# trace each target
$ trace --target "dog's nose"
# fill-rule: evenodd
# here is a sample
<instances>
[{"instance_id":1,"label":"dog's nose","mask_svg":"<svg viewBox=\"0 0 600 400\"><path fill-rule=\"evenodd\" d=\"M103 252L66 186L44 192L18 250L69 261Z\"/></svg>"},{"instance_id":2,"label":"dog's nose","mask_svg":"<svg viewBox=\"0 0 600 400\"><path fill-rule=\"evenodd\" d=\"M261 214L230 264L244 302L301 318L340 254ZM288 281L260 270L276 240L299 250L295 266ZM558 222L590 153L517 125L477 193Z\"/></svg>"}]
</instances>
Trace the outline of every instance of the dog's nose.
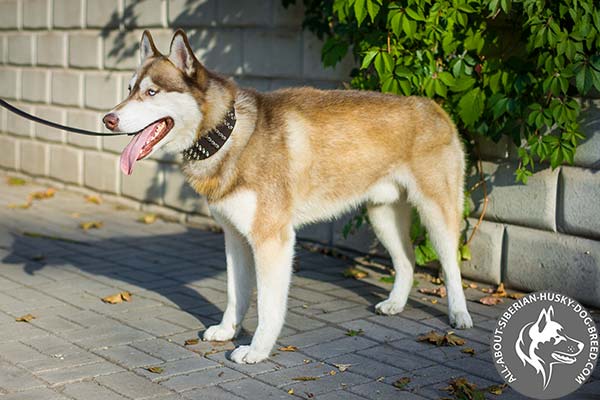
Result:
<instances>
[{"instance_id":1,"label":"dog's nose","mask_svg":"<svg viewBox=\"0 0 600 400\"><path fill-rule=\"evenodd\" d=\"M105 115L103 119L104 125L105 123L106 128L112 131L113 130L118 126L119 120L118 116L114 113L110 113L106 115Z\"/></svg>"}]
</instances>

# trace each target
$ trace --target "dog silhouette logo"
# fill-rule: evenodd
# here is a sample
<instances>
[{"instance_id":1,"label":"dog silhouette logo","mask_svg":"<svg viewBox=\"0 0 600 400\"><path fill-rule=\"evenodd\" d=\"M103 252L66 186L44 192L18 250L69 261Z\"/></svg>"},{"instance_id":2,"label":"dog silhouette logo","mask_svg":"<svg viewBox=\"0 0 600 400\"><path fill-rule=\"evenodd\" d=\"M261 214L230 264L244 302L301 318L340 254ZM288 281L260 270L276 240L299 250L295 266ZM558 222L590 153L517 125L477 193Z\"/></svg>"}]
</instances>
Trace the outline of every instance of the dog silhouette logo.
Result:
<instances>
[{"instance_id":1,"label":"dog silhouette logo","mask_svg":"<svg viewBox=\"0 0 600 400\"><path fill-rule=\"evenodd\" d=\"M491 343L493 359L497 370L504 380L515 390L528 397L538 399L553 399L562 397L579 389L591 375L597 361L599 342L597 327L589 312L575 300L562 294L550 292L537 292L528 295L510 304L500 316L493 334Z\"/></svg>"},{"instance_id":2,"label":"dog silhouette logo","mask_svg":"<svg viewBox=\"0 0 600 400\"><path fill-rule=\"evenodd\" d=\"M576 363L576 358L582 351L584 347L583 342L569 336L565 333L565 329L562 324L554 319L554 308L551 306L546 309L542 309L537 320L526 324L520 331L518 339L515 347L516 353L524 365L528 365L534 368L538 374L541 374L543 382L543 389L546 389L552 377L552 373L555 365L562 364L570 365Z\"/></svg>"}]
</instances>

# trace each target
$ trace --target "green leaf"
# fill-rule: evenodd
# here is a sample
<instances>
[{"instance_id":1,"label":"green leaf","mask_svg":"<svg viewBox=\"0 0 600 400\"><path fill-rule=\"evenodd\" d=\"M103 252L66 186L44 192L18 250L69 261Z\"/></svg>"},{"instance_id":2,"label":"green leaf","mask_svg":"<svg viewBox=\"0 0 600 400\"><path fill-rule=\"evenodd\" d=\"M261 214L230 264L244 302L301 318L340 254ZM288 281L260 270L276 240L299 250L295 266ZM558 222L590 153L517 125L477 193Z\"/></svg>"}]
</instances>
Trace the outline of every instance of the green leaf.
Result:
<instances>
[{"instance_id":1,"label":"green leaf","mask_svg":"<svg viewBox=\"0 0 600 400\"><path fill-rule=\"evenodd\" d=\"M454 92L460 92L465 91L469 89L476 83L475 79L467 76L463 76L463 77L455 79L454 85L453 85L449 88Z\"/></svg>"},{"instance_id":2,"label":"green leaf","mask_svg":"<svg viewBox=\"0 0 600 400\"><path fill-rule=\"evenodd\" d=\"M366 5L367 0L355 0L354 4L354 8L355 16L357 20L359 26L361 25L365 18L367 14L367 10Z\"/></svg>"},{"instance_id":3,"label":"green leaf","mask_svg":"<svg viewBox=\"0 0 600 400\"><path fill-rule=\"evenodd\" d=\"M393 61L392 57L389 53L385 52L378 52L374 59L374 65L377 72L380 78L387 74L391 74L393 71Z\"/></svg>"},{"instance_id":4,"label":"green leaf","mask_svg":"<svg viewBox=\"0 0 600 400\"><path fill-rule=\"evenodd\" d=\"M381 0L367 0L367 10L372 22L376 19L375 18L379 12L381 6L380 5Z\"/></svg>"},{"instance_id":5,"label":"green leaf","mask_svg":"<svg viewBox=\"0 0 600 400\"><path fill-rule=\"evenodd\" d=\"M346 54L348 50L348 44L344 41L337 37L333 36L327 39L323 46L322 51L322 60L323 64L327 67L331 66L332 67L336 65Z\"/></svg>"},{"instance_id":6,"label":"green leaf","mask_svg":"<svg viewBox=\"0 0 600 400\"><path fill-rule=\"evenodd\" d=\"M379 52L376 50L371 50L373 51L368 51L365 55L362 62L361 69L365 69L369 67L375 57Z\"/></svg>"},{"instance_id":7,"label":"green leaf","mask_svg":"<svg viewBox=\"0 0 600 400\"><path fill-rule=\"evenodd\" d=\"M479 87L475 87L462 97L458 105L459 111L459 115L465 124L466 125L472 125L480 118L483 113L485 101L485 95Z\"/></svg>"},{"instance_id":8,"label":"green leaf","mask_svg":"<svg viewBox=\"0 0 600 400\"><path fill-rule=\"evenodd\" d=\"M464 244L460 246L460 256L461 260L471 260L472 257L470 249L468 245Z\"/></svg>"}]
</instances>

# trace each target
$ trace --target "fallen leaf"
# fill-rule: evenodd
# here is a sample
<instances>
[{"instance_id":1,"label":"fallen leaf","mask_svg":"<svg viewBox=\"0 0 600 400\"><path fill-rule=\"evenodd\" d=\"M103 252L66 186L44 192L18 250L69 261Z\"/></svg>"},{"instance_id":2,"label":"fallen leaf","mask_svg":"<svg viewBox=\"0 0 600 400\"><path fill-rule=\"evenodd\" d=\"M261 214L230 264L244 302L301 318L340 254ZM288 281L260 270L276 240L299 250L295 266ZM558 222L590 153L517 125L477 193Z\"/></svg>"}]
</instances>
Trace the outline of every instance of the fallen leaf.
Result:
<instances>
[{"instance_id":1,"label":"fallen leaf","mask_svg":"<svg viewBox=\"0 0 600 400\"><path fill-rule=\"evenodd\" d=\"M184 345L186 346L195 345L199 343L199 339L197 338L192 338L194 339L189 339L185 340Z\"/></svg>"},{"instance_id":2,"label":"fallen leaf","mask_svg":"<svg viewBox=\"0 0 600 400\"><path fill-rule=\"evenodd\" d=\"M455 335L454 332L450 331L443 335L435 331L431 331L428 333L417 337L417 341L421 342L425 341L436 345L437 346L461 346L465 344L465 340Z\"/></svg>"},{"instance_id":3,"label":"fallen leaf","mask_svg":"<svg viewBox=\"0 0 600 400\"><path fill-rule=\"evenodd\" d=\"M146 224L153 224L157 219L157 215L155 214L146 214L137 219L138 222Z\"/></svg>"},{"instance_id":4,"label":"fallen leaf","mask_svg":"<svg viewBox=\"0 0 600 400\"><path fill-rule=\"evenodd\" d=\"M430 302L433 304L437 304L438 302L438 300L436 299L430 299Z\"/></svg>"},{"instance_id":5,"label":"fallen leaf","mask_svg":"<svg viewBox=\"0 0 600 400\"><path fill-rule=\"evenodd\" d=\"M34 192L29 195L30 200L34 200L32 199L39 200L48 199L54 197L56 190L53 188L49 188L44 191L40 191Z\"/></svg>"},{"instance_id":6,"label":"fallen leaf","mask_svg":"<svg viewBox=\"0 0 600 400\"><path fill-rule=\"evenodd\" d=\"M333 376L337 374L338 373L334 370L331 370L329 373L329 375Z\"/></svg>"},{"instance_id":7,"label":"fallen leaf","mask_svg":"<svg viewBox=\"0 0 600 400\"><path fill-rule=\"evenodd\" d=\"M479 301L482 304L490 306L496 305L502 303L503 303L503 299L499 297L487 296L486 297L480 298Z\"/></svg>"},{"instance_id":8,"label":"fallen leaf","mask_svg":"<svg viewBox=\"0 0 600 400\"><path fill-rule=\"evenodd\" d=\"M80 213L74 212L75 213L71 213L70 216L73 218L79 218L81 217Z\"/></svg>"},{"instance_id":9,"label":"fallen leaf","mask_svg":"<svg viewBox=\"0 0 600 400\"><path fill-rule=\"evenodd\" d=\"M341 372L344 372L352 366L352 364L334 364L336 363L332 364Z\"/></svg>"},{"instance_id":10,"label":"fallen leaf","mask_svg":"<svg viewBox=\"0 0 600 400\"><path fill-rule=\"evenodd\" d=\"M437 277L431 277L430 282L437 285L441 285L443 284L443 280L441 278Z\"/></svg>"},{"instance_id":11,"label":"fallen leaf","mask_svg":"<svg viewBox=\"0 0 600 400\"><path fill-rule=\"evenodd\" d=\"M493 297L507 297L507 293L504 287L504 285L505 284L501 283L500 284L492 294Z\"/></svg>"},{"instance_id":12,"label":"fallen leaf","mask_svg":"<svg viewBox=\"0 0 600 400\"><path fill-rule=\"evenodd\" d=\"M102 227L103 226L103 222L99 221L89 221L87 222L83 222L79 224L80 228L86 231L90 229L98 229Z\"/></svg>"},{"instance_id":13,"label":"fallen leaf","mask_svg":"<svg viewBox=\"0 0 600 400\"><path fill-rule=\"evenodd\" d=\"M297 381L315 381L320 379L319 377L311 376L299 376L301 377L296 377L292 378L292 380Z\"/></svg>"},{"instance_id":14,"label":"fallen leaf","mask_svg":"<svg viewBox=\"0 0 600 400\"><path fill-rule=\"evenodd\" d=\"M163 368L159 367L150 367L146 369L151 373L160 374L165 370Z\"/></svg>"},{"instance_id":15,"label":"fallen leaf","mask_svg":"<svg viewBox=\"0 0 600 400\"><path fill-rule=\"evenodd\" d=\"M279 351L288 352L295 352L299 349L297 347L292 345L288 345L288 346L281 347L278 349Z\"/></svg>"},{"instance_id":16,"label":"fallen leaf","mask_svg":"<svg viewBox=\"0 0 600 400\"><path fill-rule=\"evenodd\" d=\"M221 371L218 375L218 377L222 377L224 375L224 371Z\"/></svg>"},{"instance_id":17,"label":"fallen leaf","mask_svg":"<svg viewBox=\"0 0 600 400\"><path fill-rule=\"evenodd\" d=\"M8 185L13 186L21 186L26 185L27 182L24 179L16 177L8 177L6 181Z\"/></svg>"},{"instance_id":18,"label":"fallen leaf","mask_svg":"<svg viewBox=\"0 0 600 400\"><path fill-rule=\"evenodd\" d=\"M469 288L474 289L475 289L479 286L478 285L474 283L470 283L469 286Z\"/></svg>"},{"instance_id":19,"label":"fallen leaf","mask_svg":"<svg viewBox=\"0 0 600 400\"><path fill-rule=\"evenodd\" d=\"M403 377L401 378L400 378L393 383L393 386L399 389L403 389L411 382L411 378L407 377Z\"/></svg>"},{"instance_id":20,"label":"fallen leaf","mask_svg":"<svg viewBox=\"0 0 600 400\"><path fill-rule=\"evenodd\" d=\"M481 292L488 294L490 294L494 292L494 290L490 288L480 288Z\"/></svg>"},{"instance_id":21,"label":"fallen leaf","mask_svg":"<svg viewBox=\"0 0 600 400\"><path fill-rule=\"evenodd\" d=\"M522 293L512 293L508 295L509 298L517 300L522 298L526 295Z\"/></svg>"},{"instance_id":22,"label":"fallen leaf","mask_svg":"<svg viewBox=\"0 0 600 400\"><path fill-rule=\"evenodd\" d=\"M98 205L99 205L102 203L102 199L98 196L92 195L86 195L84 198L86 202L92 203Z\"/></svg>"},{"instance_id":23,"label":"fallen leaf","mask_svg":"<svg viewBox=\"0 0 600 400\"><path fill-rule=\"evenodd\" d=\"M121 303L125 300L127 302L131 300L131 293L130 293L126 291L120 293L102 298L102 301L109 304L116 304Z\"/></svg>"},{"instance_id":24,"label":"fallen leaf","mask_svg":"<svg viewBox=\"0 0 600 400\"><path fill-rule=\"evenodd\" d=\"M314 398L314 393L307 392L303 392L306 394L307 398L311 399ZM343 382L341 385L344 386Z\"/></svg>"},{"instance_id":25,"label":"fallen leaf","mask_svg":"<svg viewBox=\"0 0 600 400\"><path fill-rule=\"evenodd\" d=\"M478 390L476 384L467 381L467 379L463 377L449 381L449 386L441 390L447 391L454 395L455 399L476 400L485 400L485 394L480 390Z\"/></svg>"},{"instance_id":26,"label":"fallen leaf","mask_svg":"<svg viewBox=\"0 0 600 400\"><path fill-rule=\"evenodd\" d=\"M367 272L355 267L348 267L344 272L344 276L348 278L352 278L358 280L366 278L369 274Z\"/></svg>"},{"instance_id":27,"label":"fallen leaf","mask_svg":"<svg viewBox=\"0 0 600 400\"><path fill-rule=\"evenodd\" d=\"M467 347L461 350L462 353L468 354L472 356L476 355L475 354L475 350L473 348Z\"/></svg>"},{"instance_id":28,"label":"fallen leaf","mask_svg":"<svg viewBox=\"0 0 600 400\"><path fill-rule=\"evenodd\" d=\"M380 382L384 381L385 377L386 376L381 376L377 378L376 381L379 382Z\"/></svg>"},{"instance_id":29,"label":"fallen leaf","mask_svg":"<svg viewBox=\"0 0 600 400\"><path fill-rule=\"evenodd\" d=\"M289 395L293 395L294 393L294 389L292 388L287 391L287 392Z\"/></svg>"},{"instance_id":30,"label":"fallen leaf","mask_svg":"<svg viewBox=\"0 0 600 400\"><path fill-rule=\"evenodd\" d=\"M359 336L364 334L364 333L363 329L354 330L352 329L348 329L346 333L345 332L346 336L351 336L351 337L355 336Z\"/></svg>"},{"instance_id":31,"label":"fallen leaf","mask_svg":"<svg viewBox=\"0 0 600 400\"><path fill-rule=\"evenodd\" d=\"M422 288L418 289L419 292L425 294L439 296L437 297L443 298L447 296L447 292L445 286L441 286L437 288Z\"/></svg>"},{"instance_id":32,"label":"fallen leaf","mask_svg":"<svg viewBox=\"0 0 600 400\"><path fill-rule=\"evenodd\" d=\"M395 277L393 276L384 276L379 278L380 281L386 283L394 283L395 279Z\"/></svg>"},{"instance_id":33,"label":"fallen leaf","mask_svg":"<svg viewBox=\"0 0 600 400\"><path fill-rule=\"evenodd\" d=\"M310 363L312 361L309 359L303 359L303 363L306 364Z\"/></svg>"},{"instance_id":34,"label":"fallen leaf","mask_svg":"<svg viewBox=\"0 0 600 400\"><path fill-rule=\"evenodd\" d=\"M491 385L485 390L492 394L496 395L500 395L504 392L503 391L507 386L507 384L505 382L504 384L498 385Z\"/></svg>"},{"instance_id":35,"label":"fallen leaf","mask_svg":"<svg viewBox=\"0 0 600 400\"><path fill-rule=\"evenodd\" d=\"M28 202L20 204L15 203L11 203L7 205L8 208L13 209L27 209L31 207L32 203L33 202L29 201Z\"/></svg>"},{"instance_id":36,"label":"fallen leaf","mask_svg":"<svg viewBox=\"0 0 600 400\"><path fill-rule=\"evenodd\" d=\"M27 323L36 318L34 315L30 314L25 314L27 315L24 315L15 319L16 322L27 322Z\"/></svg>"}]
</instances>

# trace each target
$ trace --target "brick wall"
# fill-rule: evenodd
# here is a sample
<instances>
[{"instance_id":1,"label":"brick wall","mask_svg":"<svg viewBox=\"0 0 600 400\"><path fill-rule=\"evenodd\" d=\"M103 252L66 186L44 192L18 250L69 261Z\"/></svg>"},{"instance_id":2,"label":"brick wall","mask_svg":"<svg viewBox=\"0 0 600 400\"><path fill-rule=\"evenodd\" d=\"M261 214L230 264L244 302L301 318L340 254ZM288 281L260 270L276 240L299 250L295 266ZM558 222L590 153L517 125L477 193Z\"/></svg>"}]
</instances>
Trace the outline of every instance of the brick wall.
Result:
<instances>
[{"instance_id":1,"label":"brick wall","mask_svg":"<svg viewBox=\"0 0 600 400\"><path fill-rule=\"evenodd\" d=\"M143 29L151 29L159 48L166 52L173 29L182 27L187 31L197 55L208 67L233 76L242 85L265 91L287 86L308 85L330 88L347 79L352 60L346 60L335 70L321 68L320 43L311 33L300 30L303 11L300 6L285 10L278 0L0 0L0 96L27 110L43 117L92 130L101 129L100 117L125 96L127 84L138 57L137 46ZM514 287L528 290L552 289L572 295L585 302L600 305L600 135L600 100L583 102L587 110L582 124L589 138L578 149L575 166L538 171L526 186L514 184L515 149L506 142L496 145L481 143L490 202L486 216L472 244L473 261L463 263L464 275L496 284L502 280ZM158 209L188 220L208 213L205 203L186 185L177 165L178 160L159 154L137 165L132 177L123 176L118 169L118 157L129 138L90 138L69 134L32 124L3 110L0 114L0 168L77 189L89 189L143 208ZM330 224L322 224L304 229L300 235L328 243L368 251L373 243L373 235L366 229L346 240L340 234L345 218ZM473 195L475 211L469 225L474 225L482 207L482 197L480 189ZM475 173L468 181L472 185L478 178Z\"/></svg>"}]
</instances>

